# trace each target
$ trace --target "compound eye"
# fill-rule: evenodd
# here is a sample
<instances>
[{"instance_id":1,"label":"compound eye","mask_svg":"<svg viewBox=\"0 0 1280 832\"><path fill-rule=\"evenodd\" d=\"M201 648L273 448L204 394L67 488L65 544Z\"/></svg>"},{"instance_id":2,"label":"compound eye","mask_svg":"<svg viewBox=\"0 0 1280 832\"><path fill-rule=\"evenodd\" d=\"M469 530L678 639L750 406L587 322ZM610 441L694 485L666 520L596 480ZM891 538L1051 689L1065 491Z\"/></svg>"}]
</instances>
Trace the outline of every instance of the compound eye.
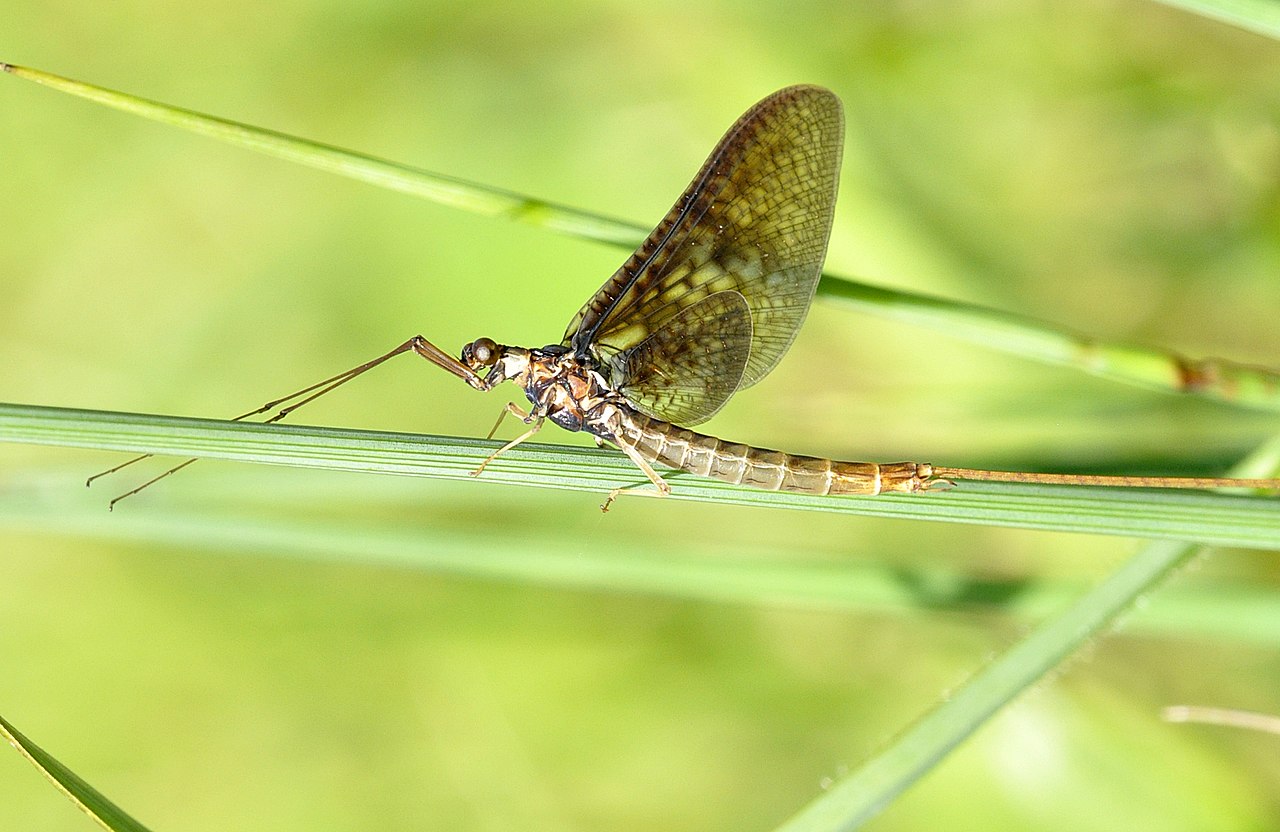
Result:
<instances>
[{"instance_id":1,"label":"compound eye","mask_svg":"<svg viewBox=\"0 0 1280 832\"><path fill-rule=\"evenodd\" d=\"M481 366L492 366L498 359L498 346L493 340L486 338L480 338L470 344L467 350L472 361Z\"/></svg>"}]
</instances>

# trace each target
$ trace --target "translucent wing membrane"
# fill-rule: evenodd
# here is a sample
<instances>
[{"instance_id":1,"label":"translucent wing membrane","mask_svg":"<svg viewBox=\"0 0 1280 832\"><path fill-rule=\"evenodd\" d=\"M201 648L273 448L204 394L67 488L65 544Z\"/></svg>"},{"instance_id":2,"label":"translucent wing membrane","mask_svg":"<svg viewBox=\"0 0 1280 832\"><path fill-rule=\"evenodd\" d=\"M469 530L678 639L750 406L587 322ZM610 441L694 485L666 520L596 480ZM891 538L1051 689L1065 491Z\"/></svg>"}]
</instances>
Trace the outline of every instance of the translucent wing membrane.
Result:
<instances>
[{"instance_id":1,"label":"translucent wing membrane","mask_svg":"<svg viewBox=\"0 0 1280 832\"><path fill-rule=\"evenodd\" d=\"M749 309L743 296L734 290L712 294L685 308L639 344L613 356L609 362L614 387L646 414L682 425L694 425L706 420L722 407L739 387L745 369L752 336L752 325Z\"/></svg>"},{"instance_id":2,"label":"translucent wing membrane","mask_svg":"<svg viewBox=\"0 0 1280 832\"><path fill-rule=\"evenodd\" d=\"M812 300L826 251L837 190L843 128L841 105L835 95L819 87L804 86L782 89L751 108L724 136L682 197L644 243L603 286L570 323L563 343L579 354L592 354L600 365L610 365L612 357L636 347L677 318L690 323L686 313L713 294L731 291L741 295L749 311L751 331L747 357L736 386L753 385L773 368L791 344ZM724 401L693 404L699 382L686 385L683 373L735 375L735 361L723 350L716 350L713 366L687 361L668 368L668 377L649 377L645 385L655 416L677 422L676 413L714 413ZM685 403L674 412L667 410L658 391L665 384L686 391L673 398ZM640 372L638 353L621 365L630 372ZM620 378L622 388L638 389Z\"/></svg>"}]
</instances>

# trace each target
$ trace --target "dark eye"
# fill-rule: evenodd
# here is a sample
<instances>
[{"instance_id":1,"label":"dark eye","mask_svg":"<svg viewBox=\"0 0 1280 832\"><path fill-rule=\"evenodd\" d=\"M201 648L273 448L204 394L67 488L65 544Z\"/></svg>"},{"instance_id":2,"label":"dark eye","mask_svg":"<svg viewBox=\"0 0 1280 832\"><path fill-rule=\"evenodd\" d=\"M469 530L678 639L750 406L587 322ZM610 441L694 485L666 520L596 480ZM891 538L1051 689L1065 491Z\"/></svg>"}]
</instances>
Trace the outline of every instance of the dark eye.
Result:
<instances>
[{"instance_id":1,"label":"dark eye","mask_svg":"<svg viewBox=\"0 0 1280 832\"><path fill-rule=\"evenodd\" d=\"M481 366L492 366L498 359L498 345L489 338L480 338L470 344L466 351L472 361Z\"/></svg>"}]
</instances>

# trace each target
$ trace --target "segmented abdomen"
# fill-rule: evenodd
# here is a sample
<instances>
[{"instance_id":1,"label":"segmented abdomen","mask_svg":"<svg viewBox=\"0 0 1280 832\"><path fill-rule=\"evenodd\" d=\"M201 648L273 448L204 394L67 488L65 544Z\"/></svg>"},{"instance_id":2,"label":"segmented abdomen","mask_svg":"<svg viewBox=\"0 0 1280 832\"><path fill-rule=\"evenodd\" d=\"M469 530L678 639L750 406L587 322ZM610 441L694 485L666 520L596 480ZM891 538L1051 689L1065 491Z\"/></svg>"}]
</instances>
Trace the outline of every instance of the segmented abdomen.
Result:
<instances>
[{"instance_id":1,"label":"segmented abdomen","mask_svg":"<svg viewBox=\"0 0 1280 832\"><path fill-rule=\"evenodd\" d=\"M887 464L842 461L795 455L728 442L662 421L628 409L622 415L617 435L647 460L700 475L769 490L817 494L876 494L886 491L914 492L926 489L933 475L929 464L908 462Z\"/></svg>"}]
</instances>

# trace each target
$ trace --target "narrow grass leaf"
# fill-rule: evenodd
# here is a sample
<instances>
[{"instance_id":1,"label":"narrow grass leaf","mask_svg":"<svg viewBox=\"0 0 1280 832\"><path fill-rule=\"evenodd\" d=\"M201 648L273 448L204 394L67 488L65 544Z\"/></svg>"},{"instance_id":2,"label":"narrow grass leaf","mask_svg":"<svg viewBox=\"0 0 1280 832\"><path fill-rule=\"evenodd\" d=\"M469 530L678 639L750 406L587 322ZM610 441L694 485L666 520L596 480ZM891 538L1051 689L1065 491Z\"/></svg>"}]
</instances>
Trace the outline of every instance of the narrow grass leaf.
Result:
<instances>
[{"instance_id":1,"label":"narrow grass leaf","mask_svg":"<svg viewBox=\"0 0 1280 832\"><path fill-rule=\"evenodd\" d=\"M1210 493L1039 486L967 482L952 489L916 494L883 494L875 497L831 496L770 492L678 473L669 474L674 498L734 505L798 509L827 512L1188 541L1217 545L1280 549L1280 499ZM500 443L465 438L228 421L0 404L0 441L199 457L464 480ZM646 481L623 455L605 450L526 443L494 460L479 481L604 493L618 487L644 486Z\"/></svg>"},{"instance_id":2,"label":"narrow grass leaf","mask_svg":"<svg viewBox=\"0 0 1280 832\"><path fill-rule=\"evenodd\" d=\"M109 832L147 832L147 827L134 819L77 775L21 733L4 719L0 717L0 734L38 769L50 782L79 808Z\"/></svg>"},{"instance_id":3,"label":"narrow grass leaf","mask_svg":"<svg viewBox=\"0 0 1280 832\"><path fill-rule=\"evenodd\" d=\"M827 274L818 285L818 297L865 312L934 329L955 337L1033 360L1068 366L1106 379L1153 389L1185 393L1257 409L1280 412L1280 373L1268 368L1245 365L1219 359L1193 360L1169 351L1137 345L1102 342L1030 318L974 305L884 288ZM7 73L110 107L273 156L487 216L501 216L580 238L633 249L645 237L649 228L501 189L149 100L25 67L0 64Z\"/></svg>"},{"instance_id":4,"label":"narrow grass leaf","mask_svg":"<svg viewBox=\"0 0 1280 832\"><path fill-rule=\"evenodd\" d=\"M155 545L227 555L247 554L376 567L406 568L470 578L632 596L644 594L715 603L911 616L947 613L993 614L1030 625L1065 607L1087 589L1081 582L1044 577L995 578L965 574L965 566L938 559L910 568L899 562L834 557L734 543L711 552L678 536L638 539L627 532L609 536L609 546L565 546L566 536L547 533L546 525L459 526L444 519L473 509L470 500L443 501L439 488L426 496L389 479L361 484L359 517L340 516L351 504L351 481L345 477L326 477L301 469L222 469L216 478L198 476L184 484L185 498L163 493L163 507L105 513L101 495L76 487L84 474L79 469L16 467L0 473L0 529L21 533ZM1189 636L1280 648L1280 593L1242 582L1201 580L1162 591L1125 625L1127 633ZM261 506L286 493L291 502L272 506L269 519L261 516Z\"/></svg>"}]
</instances>

